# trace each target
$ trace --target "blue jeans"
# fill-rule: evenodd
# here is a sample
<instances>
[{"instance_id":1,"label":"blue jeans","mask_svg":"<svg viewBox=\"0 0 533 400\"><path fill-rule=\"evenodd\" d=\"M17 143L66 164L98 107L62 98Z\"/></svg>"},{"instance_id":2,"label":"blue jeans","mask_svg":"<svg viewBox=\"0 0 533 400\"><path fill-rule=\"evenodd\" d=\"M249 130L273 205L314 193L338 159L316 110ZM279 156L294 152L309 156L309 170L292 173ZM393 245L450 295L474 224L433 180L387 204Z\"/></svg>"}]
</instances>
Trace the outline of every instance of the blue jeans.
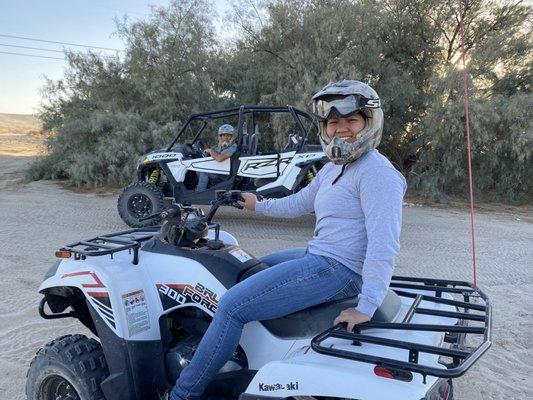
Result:
<instances>
[{"instance_id":1,"label":"blue jeans","mask_svg":"<svg viewBox=\"0 0 533 400\"><path fill-rule=\"evenodd\" d=\"M203 191L207 190L207 188L209 181L209 174L204 172L199 172L198 175L198 182L197 191Z\"/></svg>"},{"instance_id":2,"label":"blue jeans","mask_svg":"<svg viewBox=\"0 0 533 400\"><path fill-rule=\"evenodd\" d=\"M232 287L222 296L212 322L201 341L191 363L182 372L169 396L171 400L183 400L198 399L210 381L230 358L238 345L244 324L248 322L278 318L315 305L339 298L354 296L360 292L362 284L361 276L333 259L307 253L305 249L290 249L266 255L260 259L273 267L258 273Z\"/></svg>"},{"instance_id":3,"label":"blue jeans","mask_svg":"<svg viewBox=\"0 0 533 400\"><path fill-rule=\"evenodd\" d=\"M227 179L228 179L228 177L223 175L217 174L207 173L203 172L199 172L198 175L198 181L197 190L198 192L205 191L208 189L209 181L211 181L213 185L221 182Z\"/></svg>"}]
</instances>

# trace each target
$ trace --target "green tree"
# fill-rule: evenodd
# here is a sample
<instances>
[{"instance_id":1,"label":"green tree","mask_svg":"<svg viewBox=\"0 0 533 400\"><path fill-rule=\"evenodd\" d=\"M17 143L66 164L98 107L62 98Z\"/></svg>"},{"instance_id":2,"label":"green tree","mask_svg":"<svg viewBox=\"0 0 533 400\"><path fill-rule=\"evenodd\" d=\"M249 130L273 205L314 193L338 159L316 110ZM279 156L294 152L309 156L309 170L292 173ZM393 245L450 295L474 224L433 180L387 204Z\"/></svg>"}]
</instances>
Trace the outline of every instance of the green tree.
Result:
<instances>
[{"instance_id":1,"label":"green tree","mask_svg":"<svg viewBox=\"0 0 533 400\"><path fill-rule=\"evenodd\" d=\"M465 4L465 46L470 78L469 87L471 128L473 137L472 157L476 195L487 199L520 202L530 199L533 192L531 177L533 173L533 122L531 113L533 98L531 91L533 65L531 33L531 9L520 2L509 4L483 1L470 1ZM455 17L452 24L448 19L440 27L444 51L442 67L435 72L428 88L428 102L426 112L421 124L419 139L416 143L417 161L410 177L411 186L436 200L442 201L446 199L445 194L464 194L467 181L465 127L461 70L458 11L455 7Z\"/></svg>"},{"instance_id":2,"label":"green tree","mask_svg":"<svg viewBox=\"0 0 533 400\"><path fill-rule=\"evenodd\" d=\"M217 55L209 4L204 0L173 1L168 8L154 8L151 17L146 21L130 22L126 20L118 22L118 33L126 42L127 50L124 56L106 57L93 53L68 53L68 68L63 78L57 81L48 81L42 92L44 99L40 114L45 130L54 132L47 143L48 155L38 160L30 167L29 176L34 179L51 178L63 178L76 185L124 184L131 180L134 170L134 163L138 155L168 143L179 127L180 122L189 113L215 105L218 98L214 92L211 65L215 63Z\"/></svg>"},{"instance_id":3,"label":"green tree","mask_svg":"<svg viewBox=\"0 0 533 400\"><path fill-rule=\"evenodd\" d=\"M311 94L328 81L345 77L363 80L375 87L383 101L386 116L384 138L380 148L409 179L411 188L440 201L446 200L445 193L464 193L466 173L466 151L464 137L463 102L460 69L460 40L459 7L456 0L368 0L358 1L278 0L259 3L249 2L236 8L235 13L241 36L229 58L227 79L220 82L221 88L251 102L289 102L308 108ZM472 119L475 140L474 157L477 193L487 193L490 197L523 200L531 194L531 119L528 110L531 79L531 9L521 1L510 4L487 0L466 0L464 4L466 37L465 42L471 77ZM494 165L504 161L509 173L495 173ZM488 119L490 112L498 114Z\"/></svg>"}]
</instances>

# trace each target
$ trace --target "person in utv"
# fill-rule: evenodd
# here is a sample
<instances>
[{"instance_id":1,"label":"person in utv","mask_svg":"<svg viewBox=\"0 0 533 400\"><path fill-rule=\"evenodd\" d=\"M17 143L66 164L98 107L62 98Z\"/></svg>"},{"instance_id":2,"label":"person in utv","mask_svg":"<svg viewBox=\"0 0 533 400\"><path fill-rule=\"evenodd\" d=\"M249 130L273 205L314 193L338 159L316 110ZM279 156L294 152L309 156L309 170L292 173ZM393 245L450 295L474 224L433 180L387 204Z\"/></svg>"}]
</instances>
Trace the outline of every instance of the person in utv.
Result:
<instances>
[{"instance_id":1,"label":"person in utv","mask_svg":"<svg viewBox=\"0 0 533 400\"><path fill-rule=\"evenodd\" d=\"M274 319L324 302L359 295L353 307L343 310L331 324L345 322L349 331L356 325L369 321L387 293L394 267L394 260L399 251L403 196L406 189L405 179L376 148L380 142L383 126L383 115L378 94L367 84L352 79L329 84L313 96L313 111L318 119L321 145L331 162L325 165L310 184L297 193L284 198L259 201L252 193L243 193L243 208L274 217L295 217L315 211L316 227L306 249L288 249L264 256L260 260L274 267L258 273L232 287L222 296L213 320L202 340L189 366L184 369L172 391L165 395L172 400L198 399L209 382L229 359L238 345L244 324L252 321Z\"/></svg>"},{"instance_id":2,"label":"person in utv","mask_svg":"<svg viewBox=\"0 0 533 400\"><path fill-rule=\"evenodd\" d=\"M219 127L218 132L219 141L218 145L213 148L204 149L204 152L218 162L222 162L231 157L237 150L237 145L234 141L234 129L232 125L224 124ZM212 174L201 172L199 174L197 191L203 191L207 190L208 185L210 178L213 182L224 180L223 176L216 174Z\"/></svg>"}]
</instances>

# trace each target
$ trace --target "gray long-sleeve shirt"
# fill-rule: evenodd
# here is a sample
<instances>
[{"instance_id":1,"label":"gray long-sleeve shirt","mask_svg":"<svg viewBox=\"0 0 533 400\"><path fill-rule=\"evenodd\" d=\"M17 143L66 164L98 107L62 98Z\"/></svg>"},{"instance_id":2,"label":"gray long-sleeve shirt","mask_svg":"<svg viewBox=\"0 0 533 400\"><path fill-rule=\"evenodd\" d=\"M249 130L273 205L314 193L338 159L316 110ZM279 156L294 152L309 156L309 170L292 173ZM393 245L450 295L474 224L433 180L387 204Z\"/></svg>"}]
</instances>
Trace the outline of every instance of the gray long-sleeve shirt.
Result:
<instances>
[{"instance_id":1,"label":"gray long-sleeve shirt","mask_svg":"<svg viewBox=\"0 0 533 400\"><path fill-rule=\"evenodd\" d=\"M357 307L358 311L371 316L380 305L387 292L394 267L394 258L399 253L403 198L406 188L406 183L404 178L378 150L372 150L351 164L347 165L343 174L333 186L332 182L341 174L342 166L328 163L321 169L312 183L297 193L281 199L262 200L256 204L256 211L269 216L280 217L295 217L315 211L316 224L313 238L308 243L309 253L330 257L340 262L362 276L363 284Z\"/></svg>"}]
</instances>

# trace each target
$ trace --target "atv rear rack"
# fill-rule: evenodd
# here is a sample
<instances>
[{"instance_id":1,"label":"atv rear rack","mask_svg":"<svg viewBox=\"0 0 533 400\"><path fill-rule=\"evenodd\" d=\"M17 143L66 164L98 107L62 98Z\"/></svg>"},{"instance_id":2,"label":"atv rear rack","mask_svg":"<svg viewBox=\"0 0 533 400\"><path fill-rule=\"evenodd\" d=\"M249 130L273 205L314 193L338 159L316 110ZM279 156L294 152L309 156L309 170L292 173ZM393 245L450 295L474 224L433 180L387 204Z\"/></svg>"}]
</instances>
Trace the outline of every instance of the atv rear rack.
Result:
<instances>
[{"instance_id":1,"label":"atv rear rack","mask_svg":"<svg viewBox=\"0 0 533 400\"><path fill-rule=\"evenodd\" d=\"M74 254L75 259L84 259L89 256L113 255L115 253L126 250L133 253L133 258L132 263L137 265L139 257L138 252L142 243L152 238L159 231L159 226L138 228L100 236L66 245L59 250L68 251Z\"/></svg>"},{"instance_id":2,"label":"atv rear rack","mask_svg":"<svg viewBox=\"0 0 533 400\"><path fill-rule=\"evenodd\" d=\"M409 371L422 374L425 384L427 375L443 378L454 378L462 375L491 347L491 304L487 296L469 282L394 276L390 286L399 296L413 298L412 304L401 322L370 322L355 326L353 333L347 332L342 324L329 328L312 339L311 346L317 353L369 363L395 371ZM412 342L378 337L361 332L370 329L445 332L444 340L449 346L433 346ZM409 350L408 359L404 360L380 357L355 351L363 343ZM454 325L424 324L415 324L409 323L415 314L430 315L457 319L458 323ZM452 358L450 363L439 362L446 368L437 368L419 364L418 360L420 352ZM354 352L327 347L321 344L328 338L346 339L352 341ZM436 310L420 307L421 301L452 305L464 311L458 312ZM483 335L483 342L473 349L466 347L466 335ZM463 301L442 298L443 292L462 295ZM479 326L467 326L468 320L477 322ZM473 298L481 300L483 304L471 302ZM423 292L405 291L399 289L409 289ZM425 294L434 291L435 295Z\"/></svg>"}]
</instances>

